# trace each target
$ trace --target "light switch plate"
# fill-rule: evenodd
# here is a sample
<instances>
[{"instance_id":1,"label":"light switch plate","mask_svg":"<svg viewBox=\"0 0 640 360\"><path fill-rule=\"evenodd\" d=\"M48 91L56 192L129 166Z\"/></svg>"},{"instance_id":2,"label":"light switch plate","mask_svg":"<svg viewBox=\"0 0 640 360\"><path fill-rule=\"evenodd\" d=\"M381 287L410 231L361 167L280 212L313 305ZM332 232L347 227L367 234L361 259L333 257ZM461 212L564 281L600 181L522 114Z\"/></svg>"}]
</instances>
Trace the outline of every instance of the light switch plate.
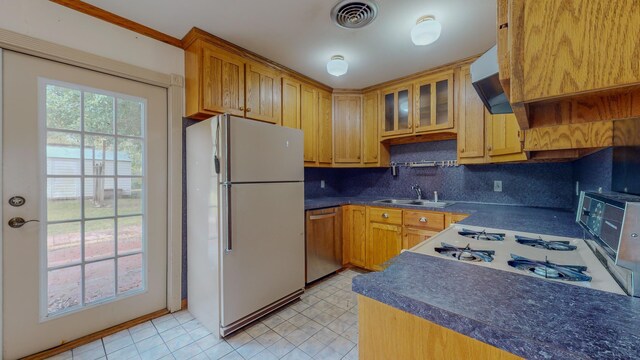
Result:
<instances>
[{"instance_id":1,"label":"light switch plate","mask_svg":"<svg viewBox=\"0 0 640 360\"><path fill-rule=\"evenodd\" d=\"M496 180L494 182L494 192L502 192L502 181Z\"/></svg>"},{"instance_id":2,"label":"light switch plate","mask_svg":"<svg viewBox=\"0 0 640 360\"><path fill-rule=\"evenodd\" d=\"M321 180L320 182L320 186L323 190L325 187L325 180Z\"/></svg>"}]
</instances>

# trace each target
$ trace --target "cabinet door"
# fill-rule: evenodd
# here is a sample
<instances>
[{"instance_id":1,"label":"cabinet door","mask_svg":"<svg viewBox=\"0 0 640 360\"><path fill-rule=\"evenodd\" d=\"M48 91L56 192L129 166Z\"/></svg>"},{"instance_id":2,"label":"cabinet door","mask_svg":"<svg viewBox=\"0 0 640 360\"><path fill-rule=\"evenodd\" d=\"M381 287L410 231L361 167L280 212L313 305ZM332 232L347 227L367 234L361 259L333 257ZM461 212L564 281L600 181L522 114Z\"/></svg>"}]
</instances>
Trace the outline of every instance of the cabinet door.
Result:
<instances>
[{"instance_id":1,"label":"cabinet door","mask_svg":"<svg viewBox=\"0 0 640 360\"><path fill-rule=\"evenodd\" d=\"M487 152L492 161L510 161L525 160L526 156L522 149L522 144L520 140L520 127L514 114L500 114L492 115L487 112L485 115L487 119L486 123L487 139Z\"/></svg>"},{"instance_id":2,"label":"cabinet door","mask_svg":"<svg viewBox=\"0 0 640 360\"><path fill-rule=\"evenodd\" d=\"M428 230L411 228L405 228L404 231L402 245L402 249L410 249L433 236L437 234L437 232Z\"/></svg>"},{"instance_id":3,"label":"cabinet door","mask_svg":"<svg viewBox=\"0 0 640 360\"><path fill-rule=\"evenodd\" d=\"M368 226L367 241L366 263L368 269L380 271L383 270L382 264L394 257L400 254L402 246L402 226L385 224L374 222L370 222Z\"/></svg>"},{"instance_id":4,"label":"cabinet door","mask_svg":"<svg viewBox=\"0 0 640 360\"><path fill-rule=\"evenodd\" d=\"M470 72L467 66L460 71L460 91L458 141L458 157L460 163L484 162L485 151L485 129L484 122L485 110L484 105L472 85Z\"/></svg>"},{"instance_id":5,"label":"cabinet door","mask_svg":"<svg viewBox=\"0 0 640 360\"><path fill-rule=\"evenodd\" d=\"M351 263L353 265L365 268L366 264L365 255L366 257L366 232L367 228L366 223L366 211L364 206L351 206L345 207L344 216L344 239L343 264Z\"/></svg>"},{"instance_id":6,"label":"cabinet door","mask_svg":"<svg viewBox=\"0 0 640 360\"><path fill-rule=\"evenodd\" d=\"M281 80L278 71L251 62L246 64L246 117L262 121L273 123L280 123L281 119Z\"/></svg>"},{"instance_id":7,"label":"cabinet door","mask_svg":"<svg viewBox=\"0 0 640 360\"><path fill-rule=\"evenodd\" d=\"M378 134L379 112L378 113L379 97L379 93L376 92L368 93L363 95L363 114L362 125L363 129L362 152L362 159L364 164L377 163L379 158L380 144L380 140Z\"/></svg>"},{"instance_id":8,"label":"cabinet door","mask_svg":"<svg viewBox=\"0 0 640 360\"><path fill-rule=\"evenodd\" d=\"M361 114L362 108L360 95L337 95L334 97L335 115L335 122L334 126L335 140L335 163L361 163L361 125L362 121Z\"/></svg>"},{"instance_id":9,"label":"cabinet door","mask_svg":"<svg viewBox=\"0 0 640 360\"><path fill-rule=\"evenodd\" d=\"M419 81L415 85L415 101L414 122L415 132L425 132L453 128L454 124L453 117L453 107L454 103L453 86L453 72L447 72L447 73Z\"/></svg>"},{"instance_id":10,"label":"cabinet door","mask_svg":"<svg viewBox=\"0 0 640 360\"><path fill-rule=\"evenodd\" d=\"M330 93L323 91L319 91L318 105L319 109L318 120L318 130L319 128L318 137L318 162L324 164L331 164L333 160L333 145L332 122L332 99Z\"/></svg>"},{"instance_id":11,"label":"cabinet door","mask_svg":"<svg viewBox=\"0 0 640 360\"><path fill-rule=\"evenodd\" d=\"M382 103L383 112L382 125L382 136L390 136L402 134L413 133L413 127L412 123L413 113L413 108L412 87L411 84L383 92Z\"/></svg>"},{"instance_id":12,"label":"cabinet door","mask_svg":"<svg viewBox=\"0 0 640 360\"><path fill-rule=\"evenodd\" d=\"M301 106L300 104L301 100L301 84L298 82L289 78L282 78L282 126L299 129L301 128L300 116Z\"/></svg>"},{"instance_id":13,"label":"cabinet door","mask_svg":"<svg viewBox=\"0 0 640 360\"><path fill-rule=\"evenodd\" d=\"M217 113L228 113L239 116L244 116L245 94L245 62L241 57L205 46L203 49L203 77L202 82L203 110Z\"/></svg>"},{"instance_id":14,"label":"cabinet door","mask_svg":"<svg viewBox=\"0 0 640 360\"><path fill-rule=\"evenodd\" d=\"M302 84L301 89L301 128L304 134L304 160L306 164L313 164L317 162L318 156L317 158L318 149L317 145L318 127L318 92L316 88Z\"/></svg>"}]
</instances>

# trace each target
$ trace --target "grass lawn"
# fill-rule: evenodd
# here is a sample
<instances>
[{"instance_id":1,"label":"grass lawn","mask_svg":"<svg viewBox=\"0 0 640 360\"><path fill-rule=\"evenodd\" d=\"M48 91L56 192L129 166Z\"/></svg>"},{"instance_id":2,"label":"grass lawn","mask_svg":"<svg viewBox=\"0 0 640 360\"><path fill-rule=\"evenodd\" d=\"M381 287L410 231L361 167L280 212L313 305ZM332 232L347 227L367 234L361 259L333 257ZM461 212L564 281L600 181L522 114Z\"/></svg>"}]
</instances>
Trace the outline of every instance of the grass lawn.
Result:
<instances>
[{"instance_id":1,"label":"grass lawn","mask_svg":"<svg viewBox=\"0 0 640 360\"><path fill-rule=\"evenodd\" d=\"M47 207L48 221L56 221L76 219L80 218L80 199L75 200L48 200ZM105 200L105 204L99 207L93 204L91 200L85 200L85 214L90 218L115 216L113 206L113 199ZM120 215L129 214L137 214L141 213L141 199L133 198L117 199ZM67 233L73 233L78 231L79 225L78 221L72 223L58 224L50 227L48 233L52 235L57 235ZM140 217L127 217L118 219L118 226L136 225L140 224ZM110 222L104 221L97 221L88 223L92 225L90 231L108 230L110 226Z\"/></svg>"}]
</instances>

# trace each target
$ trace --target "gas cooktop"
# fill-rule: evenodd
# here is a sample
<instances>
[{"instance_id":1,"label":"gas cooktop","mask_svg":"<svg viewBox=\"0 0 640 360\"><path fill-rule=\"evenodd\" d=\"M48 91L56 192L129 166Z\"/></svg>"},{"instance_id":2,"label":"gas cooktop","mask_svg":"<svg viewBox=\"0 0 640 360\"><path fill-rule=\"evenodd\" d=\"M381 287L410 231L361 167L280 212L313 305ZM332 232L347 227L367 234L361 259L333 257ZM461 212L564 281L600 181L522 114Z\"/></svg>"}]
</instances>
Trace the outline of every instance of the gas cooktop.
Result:
<instances>
[{"instance_id":1,"label":"gas cooktop","mask_svg":"<svg viewBox=\"0 0 640 360\"><path fill-rule=\"evenodd\" d=\"M409 251L443 258L455 261L462 261L474 265L488 267L534 277L621 294L626 294L582 239L578 239L477 227L455 225L406 251Z\"/></svg>"}]
</instances>

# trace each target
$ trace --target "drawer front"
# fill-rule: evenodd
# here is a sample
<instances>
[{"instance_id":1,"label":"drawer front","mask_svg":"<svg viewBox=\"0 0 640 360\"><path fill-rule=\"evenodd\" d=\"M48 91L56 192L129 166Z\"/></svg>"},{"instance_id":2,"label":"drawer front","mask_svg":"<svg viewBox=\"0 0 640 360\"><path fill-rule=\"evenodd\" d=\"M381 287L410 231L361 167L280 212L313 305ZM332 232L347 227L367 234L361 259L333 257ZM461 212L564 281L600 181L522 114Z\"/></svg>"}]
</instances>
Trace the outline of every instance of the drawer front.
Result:
<instances>
[{"instance_id":1,"label":"drawer front","mask_svg":"<svg viewBox=\"0 0 640 360\"><path fill-rule=\"evenodd\" d=\"M423 229L443 230L445 227L445 213L425 212L404 210L404 225L408 227L425 228Z\"/></svg>"},{"instance_id":2,"label":"drawer front","mask_svg":"<svg viewBox=\"0 0 640 360\"><path fill-rule=\"evenodd\" d=\"M369 212L369 221L388 224L402 225L402 209L381 208L377 208L371 207L368 208Z\"/></svg>"}]
</instances>

